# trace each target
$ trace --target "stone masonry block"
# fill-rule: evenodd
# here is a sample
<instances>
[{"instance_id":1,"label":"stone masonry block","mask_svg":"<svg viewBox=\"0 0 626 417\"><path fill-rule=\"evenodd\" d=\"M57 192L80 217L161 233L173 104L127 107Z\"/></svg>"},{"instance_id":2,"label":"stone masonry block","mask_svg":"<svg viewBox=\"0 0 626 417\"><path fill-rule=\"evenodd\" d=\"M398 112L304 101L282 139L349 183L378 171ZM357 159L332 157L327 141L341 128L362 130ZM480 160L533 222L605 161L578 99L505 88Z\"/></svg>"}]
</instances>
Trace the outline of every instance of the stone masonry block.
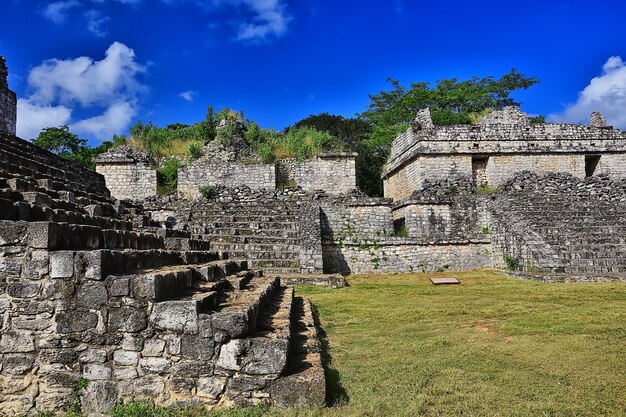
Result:
<instances>
[{"instance_id":1,"label":"stone masonry block","mask_svg":"<svg viewBox=\"0 0 626 417\"><path fill-rule=\"evenodd\" d=\"M50 278L69 278L73 276L74 270L74 251L59 251L55 252L50 252Z\"/></svg>"}]
</instances>

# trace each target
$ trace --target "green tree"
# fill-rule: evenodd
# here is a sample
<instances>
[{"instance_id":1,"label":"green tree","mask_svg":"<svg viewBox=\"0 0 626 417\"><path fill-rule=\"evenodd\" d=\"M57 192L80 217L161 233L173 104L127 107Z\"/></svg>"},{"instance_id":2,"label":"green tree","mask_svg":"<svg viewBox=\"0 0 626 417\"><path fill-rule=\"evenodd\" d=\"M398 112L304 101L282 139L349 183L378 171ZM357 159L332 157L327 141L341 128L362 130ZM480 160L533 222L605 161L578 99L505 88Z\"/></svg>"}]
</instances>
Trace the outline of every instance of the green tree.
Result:
<instances>
[{"instance_id":1,"label":"green tree","mask_svg":"<svg viewBox=\"0 0 626 417\"><path fill-rule=\"evenodd\" d=\"M37 138L33 140L34 144L40 147L58 155L75 153L87 144L87 140L79 138L76 134L69 131L69 127L65 124L64 126L44 128L39 134Z\"/></svg>"},{"instance_id":2,"label":"green tree","mask_svg":"<svg viewBox=\"0 0 626 417\"><path fill-rule=\"evenodd\" d=\"M402 86L398 80L388 79L391 86L391 90L384 90L370 96L370 105L359 117L371 126L372 131L362 143L359 152L366 152L369 156L367 168L360 173L367 178L360 178L359 183L368 184L362 189L370 195L382 195L382 182L380 178L383 166L388 157L393 139L411 125L418 110L429 107L434 125L469 124L478 119L477 115L489 109L497 109L521 104L510 96L515 91L528 89L540 81L535 77L528 77L514 69L497 79L492 76L481 78L475 76L467 80L461 81L457 78L438 80L433 87L429 82L415 82L406 87Z\"/></svg>"},{"instance_id":3,"label":"green tree","mask_svg":"<svg viewBox=\"0 0 626 417\"><path fill-rule=\"evenodd\" d=\"M126 141L126 137L114 135L113 142L109 141L105 141L100 145L96 147L92 147L88 145L86 140L79 137L70 131L68 126L64 126L44 128L40 133L37 138L31 142L36 145L58 155L63 158L77 163L89 169L95 170L95 165L92 161L93 158L105 152L113 147L123 145Z\"/></svg>"}]
</instances>

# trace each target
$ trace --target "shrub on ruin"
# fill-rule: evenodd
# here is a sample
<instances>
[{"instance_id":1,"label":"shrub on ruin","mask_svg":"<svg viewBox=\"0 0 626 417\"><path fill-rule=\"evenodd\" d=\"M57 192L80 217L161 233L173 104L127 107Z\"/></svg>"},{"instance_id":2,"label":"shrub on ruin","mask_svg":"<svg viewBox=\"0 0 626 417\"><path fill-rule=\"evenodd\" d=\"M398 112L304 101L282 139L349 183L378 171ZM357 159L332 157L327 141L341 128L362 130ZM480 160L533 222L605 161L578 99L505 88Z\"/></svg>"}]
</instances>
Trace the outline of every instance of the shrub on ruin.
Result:
<instances>
[{"instance_id":1,"label":"shrub on ruin","mask_svg":"<svg viewBox=\"0 0 626 417\"><path fill-rule=\"evenodd\" d=\"M520 265L520 263L519 259L509 256L505 256L504 260L507 268L509 270L515 270L519 269Z\"/></svg>"},{"instance_id":2,"label":"shrub on ruin","mask_svg":"<svg viewBox=\"0 0 626 417\"><path fill-rule=\"evenodd\" d=\"M189 144L188 149L188 156L190 160L194 160L199 158L203 155L203 151L201 143L194 141Z\"/></svg>"},{"instance_id":3,"label":"shrub on ruin","mask_svg":"<svg viewBox=\"0 0 626 417\"><path fill-rule=\"evenodd\" d=\"M161 165L157 170L157 195L167 195L175 193L177 189L177 185L179 162L177 158L172 157L163 161Z\"/></svg>"},{"instance_id":4,"label":"shrub on ruin","mask_svg":"<svg viewBox=\"0 0 626 417\"><path fill-rule=\"evenodd\" d=\"M291 128L286 134L284 138L279 144L278 148L282 148L283 152L291 155L301 160L313 157L323 151L339 151L342 149L340 141L334 136L326 132L322 132L310 127Z\"/></svg>"},{"instance_id":5,"label":"shrub on ruin","mask_svg":"<svg viewBox=\"0 0 626 417\"><path fill-rule=\"evenodd\" d=\"M215 196L216 192L216 187L212 185L206 185L198 188L198 191L202 197L208 200Z\"/></svg>"}]
</instances>

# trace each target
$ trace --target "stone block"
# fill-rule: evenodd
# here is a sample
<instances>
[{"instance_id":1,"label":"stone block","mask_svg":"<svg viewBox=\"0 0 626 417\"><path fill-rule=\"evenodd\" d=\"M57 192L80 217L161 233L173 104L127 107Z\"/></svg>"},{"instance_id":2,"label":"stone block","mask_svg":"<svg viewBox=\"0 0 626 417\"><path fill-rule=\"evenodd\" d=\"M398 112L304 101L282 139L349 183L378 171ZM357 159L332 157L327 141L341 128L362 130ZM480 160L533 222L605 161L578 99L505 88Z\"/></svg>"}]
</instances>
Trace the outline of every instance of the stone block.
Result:
<instances>
[{"instance_id":1,"label":"stone block","mask_svg":"<svg viewBox=\"0 0 626 417\"><path fill-rule=\"evenodd\" d=\"M127 332L138 332L143 330L148 326L147 314L145 310L131 307L124 306L119 308L111 309L109 315L109 328L112 331Z\"/></svg>"},{"instance_id":2,"label":"stone block","mask_svg":"<svg viewBox=\"0 0 626 417\"><path fill-rule=\"evenodd\" d=\"M155 303L150 318L150 322L157 330L166 330L176 332L197 333L198 329L198 323L197 302L192 300L190 301L170 301Z\"/></svg>"},{"instance_id":3,"label":"stone block","mask_svg":"<svg viewBox=\"0 0 626 417\"><path fill-rule=\"evenodd\" d=\"M109 410L116 405L117 399L117 391L115 383L107 381L91 381L82 392L80 398L82 411L86 414L92 416L100 414L108 413Z\"/></svg>"},{"instance_id":4,"label":"stone block","mask_svg":"<svg viewBox=\"0 0 626 417\"><path fill-rule=\"evenodd\" d=\"M165 345L165 341L157 339L149 339L144 342L144 347L141 353L143 357L157 357L162 355L164 351Z\"/></svg>"},{"instance_id":5,"label":"stone block","mask_svg":"<svg viewBox=\"0 0 626 417\"><path fill-rule=\"evenodd\" d=\"M118 350L113 353L113 360L116 365L127 366L137 366L140 356L138 352L130 351Z\"/></svg>"},{"instance_id":6,"label":"stone block","mask_svg":"<svg viewBox=\"0 0 626 417\"><path fill-rule=\"evenodd\" d=\"M76 301L78 306L94 309L104 306L108 300L108 294L104 283L95 281L81 283L76 296Z\"/></svg>"},{"instance_id":7,"label":"stone block","mask_svg":"<svg viewBox=\"0 0 626 417\"><path fill-rule=\"evenodd\" d=\"M111 369L109 366L102 364L91 363L87 364L83 368L83 377L91 381L106 380L110 378L112 373Z\"/></svg>"},{"instance_id":8,"label":"stone block","mask_svg":"<svg viewBox=\"0 0 626 417\"><path fill-rule=\"evenodd\" d=\"M197 396L202 399L217 400L222 393L224 392L228 379L224 377L204 377L198 379L197 384Z\"/></svg>"},{"instance_id":9,"label":"stone block","mask_svg":"<svg viewBox=\"0 0 626 417\"><path fill-rule=\"evenodd\" d=\"M203 338L198 335L184 335L181 340L181 354L184 358L202 361L208 361L213 357L214 349L214 340L211 338Z\"/></svg>"},{"instance_id":10,"label":"stone block","mask_svg":"<svg viewBox=\"0 0 626 417\"><path fill-rule=\"evenodd\" d=\"M143 358L139 360L139 365L141 369L145 372L150 373L163 373L167 371L171 366L170 360L163 358Z\"/></svg>"},{"instance_id":11,"label":"stone block","mask_svg":"<svg viewBox=\"0 0 626 417\"><path fill-rule=\"evenodd\" d=\"M9 284L6 288L6 293L10 296L15 298L19 298L30 299L38 297L40 293L41 283L34 281L18 281Z\"/></svg>"},{"instance_id":12,"label":"stone block","mask_svg":"<svg viewBox=\"0 0 626 417\"><path fill-rule=\"evenodd\" d=\"M35 359L33 354L4 354L2 360L2 371L9 374L14 375L20 375L24 374L32 369L34 365Z\"/></svg>"},{"instance_id":13,"label":"stone block","mask_svg":"<svg viewBox=\"0 0 626 417\"><path fill-rule=\"evenodd\" d=\"M106 362L107 356L107 352L103 349L87 349L79 353L79 359L80 363L102 363Z\"/></svg>"},{"instance_id":14,"label":"stone block","mask_svg":"<svg viewBox=\"0 0 626 417\"><path fill-rule=\"evenodd\" d=\"M74 251L57 251L50 253L50 277L54 279L55 278L69 278L73 276L74 272Z\"/></svg>"},{"instance_id":15,"label":"stone block","mask_svg":"<svg viewBox=\"0 0 626 417\"><path fill-rule=\"evenodd\" d=\"M56 313L57 332L63 333L86 332L84 331L95 329L98 323L98 315L95 313L87 311L71 310Z\"/></svg>"},{"instance_id":16,"label":"stone block","mask_svg":"<svg viewBox=\"0 0 626 417\"><path fill-rule=\"evenodd\" d=\"M224 312L222 313L216 313L211 316L213 331L225 333L229 338L236 338L244 336L249 332L249 322L247 314L243 312Z\"/></svg>"},{"instance_id":17,"label":"stone block","mask_svg":"<svg viewBox=\"0 0 626 417\"><path fill-rule=\"evenodd\" d=\"M124 297L129 295L130 287L129 278L120 277L116 277L109 283L109 292L111 297Z\"/></svg>"},{"instance_id":18,"label":"stone block","mask_svg":"<svg viewBox=\"0 0 626 417\"><path fill-rule=\"evenodd\" d=\"M7 330L2 333L0 337L0 353L26 353L33 352L35 349L34 341L31 332L14 330Z\"/></svg>"}]
</instances>

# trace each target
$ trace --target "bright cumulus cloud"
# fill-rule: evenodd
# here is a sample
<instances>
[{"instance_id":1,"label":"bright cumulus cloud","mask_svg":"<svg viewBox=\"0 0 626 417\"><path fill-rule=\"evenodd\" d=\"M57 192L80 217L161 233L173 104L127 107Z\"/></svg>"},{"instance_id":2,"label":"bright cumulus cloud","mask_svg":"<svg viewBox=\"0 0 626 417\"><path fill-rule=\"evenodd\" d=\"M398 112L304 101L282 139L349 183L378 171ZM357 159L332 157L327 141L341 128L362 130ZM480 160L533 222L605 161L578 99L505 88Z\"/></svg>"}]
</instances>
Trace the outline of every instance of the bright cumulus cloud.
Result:
<instances>
[{"instance_id":1,"label":"bright cumulus cloud","mask_svg":"<svg viewBox=\"0 0 626 417\"><path fill-rule=\"evenodd\" d=\"M188 90L189 91L185 91L179 94L179 97L186 101L191 102L194 100L195 96L197 96L198 93L196 91Z\"/></svg>"},{"instance_id":2,"label":"bright cumulus cloud","mask_svg":"<svg viewBox=\"0 0 626 417\"><path fill-rule=\"evenodd\" d=\"M136 114L138 98L146 88L136 79L146 68L136 62L133 50L121 43L115 42L107 49L104 60L96 61L89 57L81 57L67 60L51 59L32 69L28 77L29 95L18 100L18 135L24 138L33 138L45 127L69 124L76 133L88 135L95 139L101 140L110 139L113 134L120 134L129 126L132 117ZM83 120L72 120L72 113L79 105L82 110L102 113Z\"/></svg>"},{"instance_id":3,"label":"bright cumulus cloud","mask_svg":"<svg viewBox=\"0 0 626 417\"><path fill-rule=\"evenodd\" d=\"M547 117L550 121L576 123L587 121L592 111L599 111L606 118L608 123L620 129L626 129L626 63L618 56L611 56L603 66L602 73L598 76L593 78L585 88L579 93L577 101L566 106L563 112L551 114Z\"/></svg>"}]
</instances>

